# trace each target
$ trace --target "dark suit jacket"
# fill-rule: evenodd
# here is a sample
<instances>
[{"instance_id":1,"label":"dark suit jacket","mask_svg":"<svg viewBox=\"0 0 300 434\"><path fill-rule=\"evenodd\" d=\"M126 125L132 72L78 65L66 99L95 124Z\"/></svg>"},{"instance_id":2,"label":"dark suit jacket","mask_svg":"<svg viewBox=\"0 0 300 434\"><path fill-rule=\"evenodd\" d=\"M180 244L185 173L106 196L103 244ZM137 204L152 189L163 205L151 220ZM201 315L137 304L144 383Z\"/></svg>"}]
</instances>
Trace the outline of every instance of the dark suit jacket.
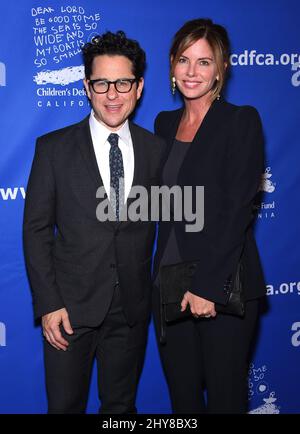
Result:
<instances>
[{"instance_id":1,"label":"dark suit jacket","mask_svg":"<svg viewBox=\"0 0 300 434\"><path fill-rule=\"evenodd\" d=\"M24 219L24 249L28 273L32 289L35 318L66 306L72 326L95 326L101 323L109 307L117 278L120 284L124 310L129 324L146 319L149 312L149 306L151 283L150 272L152 249L155 232L155 223L147 222L99 222L96 217L96 209L100 202L96 197L96 190L103 184L98 168L91 137L88 118L81 122L45 135L37 140L36 151L27 188ZM149 187L156 184L164 145L163 141L141 127L130 123L135 162L133 185Z\"/></svg>"},{"instance_id":2,"label":"dark suit jacket","mask_svg":"<svg viewBox=\"0 0 300 434\"><path fill-rule=\"evenodd\" d=\"M194 233L185 232L185 222L174 222L176 238L182 261L199 260L200 264L195 273L190 291L206 299L223 304L227 302L230 285L242 252L242 263L244 267L244 290L246 300L257 298L265 294L265 285L259 257L251 225L253 220L253 201L258 189L263 171L263 134L259 115L253 107L247 106L238 107L220 99L213 103L188 150L178 175L178 186L204 186L204 227L202 231ZM155 123L155 132L167 141L167 152L171 149L184 109L180 109L172 112L161 112L157 117ZM170 233L171 223L161 222L159 226L159 235L154 267L154 276L158 271L161 259Z\"/></svg>"}]
</instances>

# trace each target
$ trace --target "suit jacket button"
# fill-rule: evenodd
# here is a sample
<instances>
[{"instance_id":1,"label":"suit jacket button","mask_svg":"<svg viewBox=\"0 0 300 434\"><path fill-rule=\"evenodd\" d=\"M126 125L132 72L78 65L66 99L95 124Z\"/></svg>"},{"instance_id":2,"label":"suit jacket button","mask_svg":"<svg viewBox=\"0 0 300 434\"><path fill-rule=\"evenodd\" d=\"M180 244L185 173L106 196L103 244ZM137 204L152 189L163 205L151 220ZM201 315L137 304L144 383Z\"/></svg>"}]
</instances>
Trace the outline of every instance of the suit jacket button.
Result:
<instances>
[{"instance_id":1,"label":"suit jacket button","mask_svg":"<svg viewBox=\"0 0 300 434\"><path fill-rule=\"evenodd\" d=\"M110 268L113 269L117 268L116 267L116 264L112 263L111 265L110 263Z\"/></svg>"},{"instance_id":2,"label":"suit jacket button","mask_svg":"<svg viewBox=\"0 0 300 434\"><path fill-rule=\"evenodd\" d=\"M187 272L188 276L193 276L196 270L197 266L196 264L190 264L188 267Z\"/></svg>"},{"instance_id":3,"label":"suit jacket button","mask_svg":"<svg viewBox=\"0 0 300 434\"><path fill-rule=\"evenodd\" d=\"M227 285L228 284L231 284L232 282L232 274L230 274L226 280Z\"/></svg>"}]
</instances>

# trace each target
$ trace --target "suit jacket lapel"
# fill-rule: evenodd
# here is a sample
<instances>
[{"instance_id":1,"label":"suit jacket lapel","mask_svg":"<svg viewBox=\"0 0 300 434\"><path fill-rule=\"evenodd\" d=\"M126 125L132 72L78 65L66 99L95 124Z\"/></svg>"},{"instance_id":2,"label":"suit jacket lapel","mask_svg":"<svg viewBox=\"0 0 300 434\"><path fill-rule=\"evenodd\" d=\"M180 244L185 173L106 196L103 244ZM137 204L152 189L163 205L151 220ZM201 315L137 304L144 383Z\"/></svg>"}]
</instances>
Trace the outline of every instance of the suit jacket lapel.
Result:
<instances>
[{"instance_id":1,"label":"suit jacket lapel","mask_svg":"<svg viewBox=\"0 0 300 434\"><path fill-rule=\"evenodd\" d=\"M141 185L141 175L143 172L143 167L145 163L144 161L143 154L143 138L141 137L140 132L136 126L130 122L129 123L129 127L132 139L134 155L134 173L132 186Z\"/></svg>"},{"instance_id":2,"label":"suit jacket lapel","mask_svg":"<svg viewBox=\"0 0 300 434\"><path fill-rule=\"evenodd\" d=\"M140 185L144 185L143 184L142 174L144 173L143 167L144 169L145 161L143 155L143 138L141 134L139 129L131 122L129 122L129 127L132 140L134 155L134 172L132 186L128 197L126 202L127 212L128 215L128 209L130 205L136 198L130 196L132 192L132 187ZM125 225L130 224L130 221L122 221L117 223L118 227L120 225L124 226Z\"/></svg>"},{"instance_id":3,"label":"suit jacket lapel","mask_svg":"<svg viewBox=\"0 0 300 434\"><path fill-rule=\"evenodd\" d=\"M212 134L214 135L216 128L218 128L218 118L220 113L223 109L224 105L224 101L222 97L220 100L214 100L206 114L192 141L190 146L186 153L178 174L178 184L182 186L182 175L189 172L196 162L195 157L198 157L202 145L206 146L210 136ZM203 147L201 152L203 152Z\"/></svg>"},{"instance_id":4,"label":"suit jacket lapel","mask_svg":"<svg viewBox=\"0 0 300 434\"><path fill-rule=\"evenodd\" d=\"M78 135L77 137L78 145L84 161L87 167L90 176L96 188L103 186L103 182L100 174L97 162L91 135L89 124L89 115L79 124Z\"/></svg>"},{"instance_id":5,"label":"suit jacket lapel","mask_svg":"<svg viewBox=\"0 0 300 434\"><path fill-rule=\"evenodd\" d=\"M168 132L166 136L163 137L167 143L167 147L164 156L162 164L162 167L164 167L169 155L175 139L180 121L184 111L184 108L181 108L174 113L174 118L173 116L172 124L168 126L165 126L168 128Z\"/></svg>"},{"instance_id":6,"label":"suit jacket lapel","mask_svg":"<svg viewBox=\"0 0 300 434\"><path fill-rule=\"evenodd\" d=\"M96 197L96 193L99 187L103 187L103 181L99 170L92 139L89 124L89 117L88 115L78 126L77 142L84 162L86 166L90 177L91 183L95 190L95 199ZM104 224L112 230L118 223L112 221L106 220L100 223ZM109 202L110 212L113 212ZM101 199L98 200L101 202ZM96 208L95 213L96 215Z\"/></svg>"}]
</instances>

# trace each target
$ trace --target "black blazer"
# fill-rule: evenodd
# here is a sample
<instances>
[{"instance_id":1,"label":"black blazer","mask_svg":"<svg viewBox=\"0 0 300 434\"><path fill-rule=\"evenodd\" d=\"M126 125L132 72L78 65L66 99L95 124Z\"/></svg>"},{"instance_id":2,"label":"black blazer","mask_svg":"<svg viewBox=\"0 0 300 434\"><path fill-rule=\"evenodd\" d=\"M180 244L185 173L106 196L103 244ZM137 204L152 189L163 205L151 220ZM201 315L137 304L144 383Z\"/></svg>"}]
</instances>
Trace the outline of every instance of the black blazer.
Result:
<instances>
[{"instance_id":1,"label":"black blazer","mask_svg":"<svg viewBox=\"0 0 300 434\"><path fill-rule=\"evenodd\" d=\"M244 267L244 290L246 300L257 298L265 294L265 285L259 257L251 225L253 221L253 201L259 187L264 162L263 153L263 134L259 115L253 107L247 106L238 107L220 99L212 104L186 154L178 175L178 186L204 186L204 227L202 231L193 233L185 232L185 222L160 222L159 233L154 268L154 278L158 272L162 256L173 224L182 261L199 260L200 264L193 278L192 287L188 289L195 294L211 301L226 304L228 297L228 291L242 251L242 263ZM155 132L167 141L167 150L165 161L174 141L183 110L158 113L155 123Z\"/></svg>"},{"instance_id":2,"label":"black blazer","mask_svg":"<svg viewBox=\"0 0 300 434\"><path fill-rule=\"evenodd\" d=\"M99 171L94 151L87 117L79 123L48 134L38 139L35 154L27 188L24 218L24 248L27 267L33 295L34 310L36 318L66 306L72 326L95 326L101 323L109 307L116 280L119 280L124 310L129 324L146 318L150 310L149 306L151 283L151 259L155 230L155 223L147 222L99 222L96 217L96 209L100 202L96 197L96 190L103 184ZM163 141L141 127L130 123L135 162L133 185L141 185L147 188L158 183L158 171L164 146Z\"/></svg>"}]
</instances>

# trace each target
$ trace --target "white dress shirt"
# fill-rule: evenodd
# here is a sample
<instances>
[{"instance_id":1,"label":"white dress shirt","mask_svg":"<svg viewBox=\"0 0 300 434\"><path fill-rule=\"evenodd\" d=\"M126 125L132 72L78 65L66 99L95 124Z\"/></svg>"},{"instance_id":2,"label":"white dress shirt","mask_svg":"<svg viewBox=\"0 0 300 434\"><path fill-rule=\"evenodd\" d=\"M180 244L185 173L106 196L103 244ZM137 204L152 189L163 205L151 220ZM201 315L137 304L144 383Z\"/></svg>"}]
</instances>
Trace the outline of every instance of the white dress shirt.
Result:
<instances>
[{"instance_id":1,"label":"white dress shirt","mask_svg":"<svg viewBox=\"0 0 300 434\"><path fill-rule=\"evenodd\" d=\"M108 137L112 132L95 118L94 113L92 109L89 119L89 122L93 145L99 170L108 198L110 197L110 171L109 160L110 144L107 140ZM127 119L126 121L119 130L113 132L119 135L119 139L118 144L122 154L124 170L124 186L125 188L124 197L125 203L127 199L133 182L134 170L134 151L128 121Z\"/></svg>"}]
</instances>

